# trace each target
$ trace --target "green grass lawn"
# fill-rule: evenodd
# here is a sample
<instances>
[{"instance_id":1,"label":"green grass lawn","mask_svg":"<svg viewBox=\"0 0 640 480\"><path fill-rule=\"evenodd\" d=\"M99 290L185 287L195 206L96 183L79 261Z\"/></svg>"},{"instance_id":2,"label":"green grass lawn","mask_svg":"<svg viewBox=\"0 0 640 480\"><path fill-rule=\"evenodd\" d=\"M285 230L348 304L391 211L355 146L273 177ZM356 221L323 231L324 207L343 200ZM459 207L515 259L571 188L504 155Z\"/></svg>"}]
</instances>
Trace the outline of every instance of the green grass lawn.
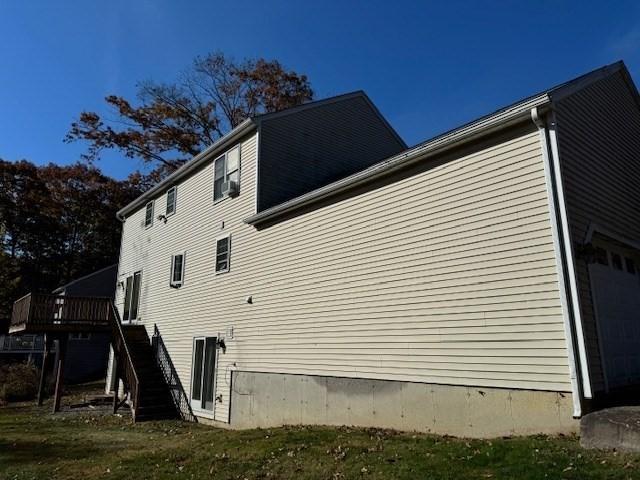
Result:
<instances>
[{"instance_id":1,"label":"green grass lawn","mask_svg":"<svg viewBox=\"0 0 640 480\"><path fill-rule=\"evenodd\" d=\"M48 409L23 405L0 408L0 479L64 478L87 480L98 478L111 479L183 478L248 479L497 479L545 479L640 478L640 455L588 451L581 449L575 437L538 437L485 440L469 440L368 429L313 427L292 427L263 430L227 431L201 425L170 421L132 424L124 411L122 417L81 414L50 414Z\"/></svg>"}]
</instances>

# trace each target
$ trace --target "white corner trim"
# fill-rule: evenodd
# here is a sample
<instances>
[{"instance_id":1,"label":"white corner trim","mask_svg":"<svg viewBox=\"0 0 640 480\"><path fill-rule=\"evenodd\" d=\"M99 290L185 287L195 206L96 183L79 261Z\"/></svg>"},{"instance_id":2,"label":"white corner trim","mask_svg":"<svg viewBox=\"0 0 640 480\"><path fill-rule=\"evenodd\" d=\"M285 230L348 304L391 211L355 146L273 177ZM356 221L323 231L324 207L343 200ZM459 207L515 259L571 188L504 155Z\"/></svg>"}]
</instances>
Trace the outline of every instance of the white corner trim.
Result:
<instances>
[{"instance_id":1,"label":"white corner trim","mask_svg":"<svg viewBox=\"0 0 640 480\"><path fill-rule=\"evenodd\" d=\"M253 191L254 197L254 208L253 215L257 215L258 211L259 193L259 167L260 145L260 134L261 128L258 128L256 132L255 139L255 149L254 182L254 187Z\"/></svg>"},{"instance_id":2,"label":"white corner trim","mask_svg":"<svg viewBox=\"0 0 640 480\"><path fill-rule=\"evenodd\" d=\"M565 337L567 341L567 352L571 384L573 408L573 416L578 418L582 415L581 400L581 393L578 378L578 372L576 362L576 354L574 346L574 338L571 323L567 285L563 267L561 245L560 241L561 235L558 222L556 197L554 190L550 150L545 122L539 117L538 109L534 107L531 111L531 116L538 129L542 152L549 209L557 271Z\"/></svg>"},{"instance_id":3,"label":"white corner trim","mask_svg":"<svg viewBox=\"0 0 640 480\"><path fill-rule=\"evenodd\" d=\"M558 146L556 115L552 111L550 115L550 123L547 127L554 175L557 194L564 246L564 252L566 256L569 281L575 326L575 332L577 343L581 374L582 390L585 398L589 399L593 398L584 334L584 330L579 299L575 258L573 246L571 239L561 170Z\"/></svg>"}]
</instances>

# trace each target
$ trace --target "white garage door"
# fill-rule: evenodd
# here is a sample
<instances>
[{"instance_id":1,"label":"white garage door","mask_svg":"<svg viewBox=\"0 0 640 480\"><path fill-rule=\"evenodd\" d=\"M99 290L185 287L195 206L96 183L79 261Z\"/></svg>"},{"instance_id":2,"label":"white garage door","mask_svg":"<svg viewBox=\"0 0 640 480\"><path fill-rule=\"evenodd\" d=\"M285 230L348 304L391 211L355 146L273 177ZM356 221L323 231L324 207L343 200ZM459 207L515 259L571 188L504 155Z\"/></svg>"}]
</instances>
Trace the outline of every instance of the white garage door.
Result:
<instances>
[{"instance_id":1,"label":"white garage door","mask_svg":"<svg viewBox=\"0 0 640 480\"><path fill-rule=\"evenodd\" d=\"M596 250L596 262L589 265L592 290L597 318L599 338L606 383L608 389L634 384L640 384L640 276L637 263L627 250L614 247L598 246Z\"/></svg>"}]
</instances>

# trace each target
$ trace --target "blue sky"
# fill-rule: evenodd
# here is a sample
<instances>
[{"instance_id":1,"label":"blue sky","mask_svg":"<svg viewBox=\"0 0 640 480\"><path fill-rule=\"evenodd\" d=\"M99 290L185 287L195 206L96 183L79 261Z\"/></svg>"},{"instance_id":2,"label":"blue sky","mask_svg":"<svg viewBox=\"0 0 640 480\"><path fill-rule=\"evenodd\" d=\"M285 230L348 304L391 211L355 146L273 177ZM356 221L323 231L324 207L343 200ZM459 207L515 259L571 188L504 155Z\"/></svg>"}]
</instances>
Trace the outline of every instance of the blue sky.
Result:
<instances>
[{"instance_id":1,"label":"blue sky","mask_svg":"<svg viewBox=\"0 0 640 480\"><path fill-rule=\"evenodd\" d=\"M37 163L74 163L86 146L61 142L70 124L82 109L108 114L102 98L111 93L133 98L139 80L171 81L197 56L217 49L237 58L260 56L279 60L288 67L309 76L318 98L360 89L365 90L407 143L411 145L550 86L621 58L626 62L636 83L640 83L640 2L571 2L553 1L510 2L330 1L243 1L111 0L107 2L3 0L0 4L0 158L9 160L28 159ZM106 173L121 178L140 166L134 161L111 154L98 164Z\"/></svg>"}]
</instances>

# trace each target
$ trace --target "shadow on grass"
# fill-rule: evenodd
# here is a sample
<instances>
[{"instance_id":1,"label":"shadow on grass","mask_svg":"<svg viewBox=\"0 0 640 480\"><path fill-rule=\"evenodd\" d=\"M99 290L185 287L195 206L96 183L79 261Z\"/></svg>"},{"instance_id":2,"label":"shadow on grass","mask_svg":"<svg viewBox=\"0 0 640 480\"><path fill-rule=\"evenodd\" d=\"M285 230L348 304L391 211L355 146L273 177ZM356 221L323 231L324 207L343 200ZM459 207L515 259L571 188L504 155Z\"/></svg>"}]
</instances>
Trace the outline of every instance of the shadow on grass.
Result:
<instances>
[{"instance_id":1,"label":"shadow on grass","mask_svg":"<svg viewBox=\"0 0 640 480\"><path fill-rule=\"evenodd\" d=\"M105 450L103 445L89 446L86 442L70 443L58 443L43 441L22 440L15 442L7 442L0 439L0 458L4 458L7 464L16 467L23 465L31 465L35 462L45 464L52 461L69 460L76 460L88 457L96 458L104 456Z\"/></svg>"}]
</instances>

